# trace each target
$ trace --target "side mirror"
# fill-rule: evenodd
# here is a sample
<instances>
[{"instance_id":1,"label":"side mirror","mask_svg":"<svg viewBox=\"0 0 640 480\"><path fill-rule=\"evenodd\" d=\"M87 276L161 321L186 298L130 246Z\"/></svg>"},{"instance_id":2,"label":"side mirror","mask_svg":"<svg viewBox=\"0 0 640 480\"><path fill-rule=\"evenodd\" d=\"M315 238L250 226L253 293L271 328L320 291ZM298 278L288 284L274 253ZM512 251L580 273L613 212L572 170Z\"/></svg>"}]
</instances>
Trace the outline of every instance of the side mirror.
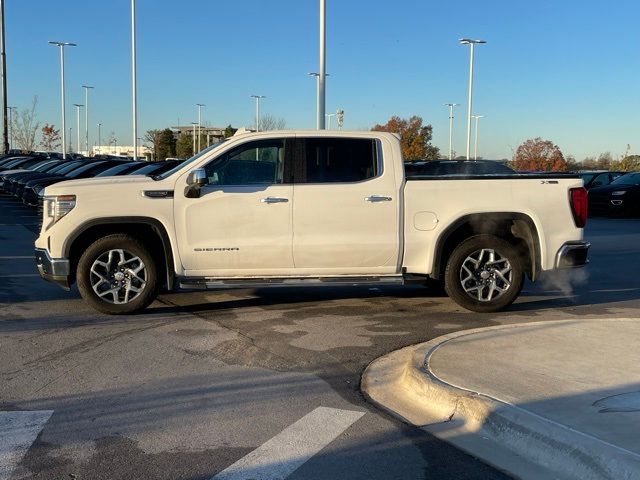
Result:
<instances>
[{"instance_id":1,"label":"side mirror","mask_svg":"<svg viewBox=\"0 0 640 480\"><path fill-rule=\"evenodd\" d=\"M200 195L200 190L207 182L207 178L205 170L201 168L193 170L188 174L187 181L187 185L185 188L185 197L190 198L198 198Z\"/></svg>"}]
</instances>

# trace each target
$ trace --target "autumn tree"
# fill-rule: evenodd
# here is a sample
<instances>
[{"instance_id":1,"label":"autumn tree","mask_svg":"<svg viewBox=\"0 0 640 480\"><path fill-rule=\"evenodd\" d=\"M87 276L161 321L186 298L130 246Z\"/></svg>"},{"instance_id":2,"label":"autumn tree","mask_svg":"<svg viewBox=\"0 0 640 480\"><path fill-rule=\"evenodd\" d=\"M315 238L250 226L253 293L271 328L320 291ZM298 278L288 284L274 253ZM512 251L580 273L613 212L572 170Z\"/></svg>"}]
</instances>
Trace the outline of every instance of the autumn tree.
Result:
<instances>
[{"instance_id":1,"label":"autumn tree","mask_svg":"<svg viewBox=\"0 0 640 480\"><path fill-rule=\"evenodd\" d=\"M640 155L627 155L619 162L619 166L620 170L627 172L632 171L640 171Z\"/></svg>"},{"instance_id":2,"label":"autumn tree","mask_svg":"<svg viewBox=\"0 0 640 480\"><path fill-rule=\"evenodd\" d=\"M49 152L57 150L60 146L60 142L61 138L59 129L55 129L54 125L46 123L41 130L41 136L40 145L42 149Z\"/></svg>"},{"instance_id":3,"label":"autumn tree","mask_svg":"<svg viewBox=\"0 0 640 480\"><path fill-rule=\"evenodd\" d=\"M435 160L439 158L439 149L431 144L433 129L431 125L423 126L423 119L418 116L413 116L408 119L403 119L397 116L393 116L386 124L382 125L376 124L371 131L378 131L396 133L400 135L401 146L404 159L409 161L424 160Z\"/></svg>"},{"instance_id":4,"label":"autumn tree","mask_svg":"<svg viewBox=\"0 0 640 480\"><path fill-rule=\"evenodd\" d=\"M511 162L511 166L516 170L535 171L555 171L559 172L567 170L567 163L559 147L549 140L544 140L539 137L527 140L518 147Z\"/></svg>"},{"instance_id":5,"label":"autumn tree","mask_svg":"<svg viewBox=\"0 0 640 480\"><path fill-rule=\"evenodd\" d=\"M24 151L33 151L36 146L36 136L40 126L40 123L36 121L37 96L34 96L32 102L31 108L26 108L13 117L12 122L12 130L16 145L20 149Z\"/></svg>"}]
</instances>

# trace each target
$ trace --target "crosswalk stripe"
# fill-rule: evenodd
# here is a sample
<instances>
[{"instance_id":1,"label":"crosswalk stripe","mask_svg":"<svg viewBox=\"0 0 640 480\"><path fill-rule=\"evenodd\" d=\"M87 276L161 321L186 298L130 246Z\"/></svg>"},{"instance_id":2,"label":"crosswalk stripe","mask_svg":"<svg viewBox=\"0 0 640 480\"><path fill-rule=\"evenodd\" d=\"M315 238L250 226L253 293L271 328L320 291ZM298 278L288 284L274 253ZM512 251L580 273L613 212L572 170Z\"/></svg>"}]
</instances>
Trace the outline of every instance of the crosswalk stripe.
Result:
<instances>
[{"instance_id":1,"label":"crosswalk stripe","mask_svg":"<svg viewBox=\"0 0 640 480\"><path fill-rule=\"evenodd\" d=\"M46 410L44 411L20 411L0 412L0 480L8 480L11 476L12 472L21 460L37 437L52 414L53 410Z\"/></svg>"},{"instance_id":2,"label":"crosswalk stripe","mask_svg":"<svg viewBox=\"0 0 640 480\"><path fill-rule=\"evenodd\" d=\"M364 415L364 412L346 410L324 407L318 407L250 453L213 477L211 480L281 480L286 478L297 469L339 436L343 432Z\"/></svg>"}]
</instances>

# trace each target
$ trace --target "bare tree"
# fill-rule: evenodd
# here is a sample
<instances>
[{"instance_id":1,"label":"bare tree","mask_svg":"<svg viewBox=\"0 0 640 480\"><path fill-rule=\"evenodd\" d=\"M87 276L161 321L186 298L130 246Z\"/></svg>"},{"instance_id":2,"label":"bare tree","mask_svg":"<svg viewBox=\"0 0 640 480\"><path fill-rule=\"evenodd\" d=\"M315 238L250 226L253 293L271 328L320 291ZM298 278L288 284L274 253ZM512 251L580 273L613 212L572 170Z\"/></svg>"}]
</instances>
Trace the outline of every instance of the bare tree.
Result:
<instances>
[{"instance_id":1,"label":"bare tree","mask_svg":"<svg viewBox=\"0 0 640 480\"><path fill-rule=\"evenodd\" d=\"M284 130L287 126L285 118L276 118L270 114L265 114L260 121L260 130L263 131L280 130Z\"/></svg>"},{"instance_id":2,"label":"bare tree","mask_svg":"<svg viewBox=\"0 0 640 480\"><path fill-rule=\"evenodd\" d=\"M40 123L36 121L37 96L34 96L32 102L31 109L26 108L13 117L12 129L16 145L20 149L26 151L33 151L36 146L36 136L40 126Z\"/></svg>"}]
</instances>

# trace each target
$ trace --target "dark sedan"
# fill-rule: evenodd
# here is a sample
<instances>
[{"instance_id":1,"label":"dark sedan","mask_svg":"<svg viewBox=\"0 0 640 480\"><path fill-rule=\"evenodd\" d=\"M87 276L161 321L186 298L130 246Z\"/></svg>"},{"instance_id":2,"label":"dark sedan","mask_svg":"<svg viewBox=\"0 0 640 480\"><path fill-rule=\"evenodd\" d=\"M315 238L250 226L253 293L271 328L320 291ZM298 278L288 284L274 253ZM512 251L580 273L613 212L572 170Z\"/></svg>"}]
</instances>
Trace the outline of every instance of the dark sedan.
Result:
<instances>
[{"instance_id":1,"label":"dark sedan","mask_svg":"<svg viewBox=\"0 0 640 480\"><path fill-rule=\"evenodd\" d=\"M92 162L84 161L82 166L76 168L66 174L32 180L26 183L22 196L23 202L28 205L35 206L39 205L39 198L38 194L43 191L48 186L63 181L76 179L91 178L108 169L121 163L120 161L102 161Z\"/></svg>"},{"instance_id":2,"label":"dark sedan","mask_svg":"<svg viewBox=\"0 0 640 480\"><path fill-rule=\"evenodd\" d=\"M5 192L12 193L15 186L15 181L34 175L32 174L46 173L65 163L61 160L45 160L28 169L22 170L7 170L0 173L0 184Z\"/></svg>"},{"instance_id":3,"label":"dark sedan","mask_svg":"<svg viewBox=\"0 0 640 480\"><path fill-rule=\"evenodd\" d=\"M580 175L583 178L584 186L588 191L589 189L608 185L617 178L624 174L622 172L599 171L597 172L581 172Z\"/></svg>"},{"instance_id":4,"label":"dark sedan","mask_svg":"<svg viewBox=\"0 0 640 480\"><path fill-rule=\"evenodd\" d=\"M589 211L591 215L624 216L640 216L640 172L634 172L625 174L615 179L607 186L596 187L589 190L588 198L589 202Z\"/></svg>"},{"instance_id":5,"label":"dark sedan","mask_svg":"<svg viewBox=\"0 0 640 480\"><path fill-rule=\"evenodd\" d=\"M86 164L87 162L66 160L55 167L45 172L31 172L33 171L26 172L17 179L12 181L11 189L11 193L21 199L23 191L27 182L38 179L44 178L48 178L59 175L63 175Z\"/></svg>"}]
</instances>

